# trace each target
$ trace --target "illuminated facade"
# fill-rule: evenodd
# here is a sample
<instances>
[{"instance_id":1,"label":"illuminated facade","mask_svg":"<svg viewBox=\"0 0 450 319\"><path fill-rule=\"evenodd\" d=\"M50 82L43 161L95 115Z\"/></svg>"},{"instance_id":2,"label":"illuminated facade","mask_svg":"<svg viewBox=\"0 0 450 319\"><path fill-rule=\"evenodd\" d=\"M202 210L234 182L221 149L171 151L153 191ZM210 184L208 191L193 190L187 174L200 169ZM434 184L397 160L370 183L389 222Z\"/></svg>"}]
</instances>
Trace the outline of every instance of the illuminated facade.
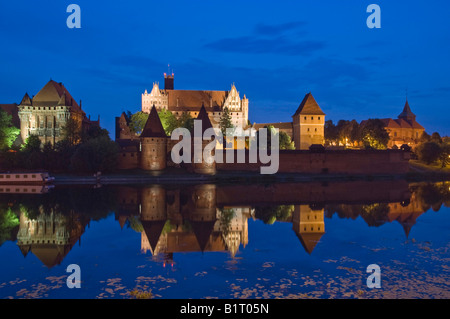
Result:
<instances>
[{"instance_id":1,"label":"illuminated facade","mask_svg":"<svg viewBox=\"0 0 450 319\"><path fill-rule=\"evenodd\" d=\"M389 148L395 147L400 148L404 143L414 148L416 146L417 146L422 135L425 131L424 127L416 121L416 116L411 110L409 105L408 100L406 100L402 113L399 114L397 119L386 118L382 120L389 135L390 139L388 143Z\"/></svg>"},{"instance_id":2,"label":"illuminated facade","mask_svg":"<svg viewBox=\"0 0 450 319\"><path fill-rule=\"evenodd\" d=\"M236 127L245 128L248 126L248 109L249 101L244 94L242 98L233 83L229 91L184 90L176 90L174 84L174 74L170 75L164 74L165 79L165 84L164 89L160 89L159 83L155 82L149 94L146 89L142 96L142 112L149 113L153 105L155 106L158 111L165 109L171 111L177 119L184 113L189 113L193 118L197 118L202 105L204 105L214 129L219 127L220 118L223 112L224 108L228 108L232 120L232 124Z\"/></svg>"},{"instance_id":3,"label":"illuminated facade","mask_svg":"<svg viewBox=\"0 0 450 319\"><path fill-rule=\"evenodd\" d=\"M26 93L18 107L18 115L20 119L20 125L21 137L24 142L30 135L37 135L43 144L48 142L53 145L63 139L63 128L69 119L74 119L78 125L80 129L87 129L92 125L99 126L99 121L92 121L86 117L86 113L82 110L81 105L77 103L62 83L51 80L32 98Z\"/></svg>"}]
</instances>

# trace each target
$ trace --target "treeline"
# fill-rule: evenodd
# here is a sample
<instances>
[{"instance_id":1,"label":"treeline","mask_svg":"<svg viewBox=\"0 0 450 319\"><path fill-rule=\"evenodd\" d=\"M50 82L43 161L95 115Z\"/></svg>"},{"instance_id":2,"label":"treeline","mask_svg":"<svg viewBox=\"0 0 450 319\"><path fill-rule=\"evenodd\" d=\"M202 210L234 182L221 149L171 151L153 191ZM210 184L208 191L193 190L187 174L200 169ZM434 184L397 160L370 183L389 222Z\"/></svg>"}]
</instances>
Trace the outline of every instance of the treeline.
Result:
<instances>
[{"instance_id":1,"label":"treeline","mask_svg":"<svg viewBox=\"0 0 450 319\"><path fill-rule=\"evenodd\" d=\"M45 170L55 173L82 173L109 172L114 171L117 167L118 145L110 139L108 131L99 127L93 126L87 130L83 131L75 121L69 120L63 130L63 139L53 145L49 142L42 145L38 136L32 135L20 146L12 146L8 148L3 148L0 152L0 166L2 170L15 170L19 169L34 170Z\"/></svg>"},{"instance_id":2,"label":"treeline","mask_svg":"<svg viewBox=\"0 0 450 319\"><path fill-rule=\"evenodd\" d=\"M325 142L326 146L346 146L379 149L386 149L389 141L389 134L385 128L384 123L379 119L370 119L360 124L355 120L339 120L337 124L334 124L332 120L325 121L324 134Z\"/></svg>"}]
</instances>

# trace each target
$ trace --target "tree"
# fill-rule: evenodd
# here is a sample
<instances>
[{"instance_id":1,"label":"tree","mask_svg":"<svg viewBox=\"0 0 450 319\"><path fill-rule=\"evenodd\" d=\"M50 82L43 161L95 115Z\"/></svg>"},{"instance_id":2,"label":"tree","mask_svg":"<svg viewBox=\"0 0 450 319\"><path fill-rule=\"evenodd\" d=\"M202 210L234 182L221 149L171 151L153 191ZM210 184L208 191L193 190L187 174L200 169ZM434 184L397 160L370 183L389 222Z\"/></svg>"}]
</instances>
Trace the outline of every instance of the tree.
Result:
<instances>
[{"instance_id":1,"label":"tree","mask_svg":"<svg viewBox=\"0 0 450 319\"><path fill-rule=\"evenodd\" d=\"M22 146L21 150L27 152L39 152L41 147L41 141L37 135L30 135Z\"/></svg>"},{"instance_id":2,"label":"tree","mask_svg":"<svg viewBox=\"0 0 450 319\"><path fill-rule=\"evenodd\" d=\"M8 113L1 109L0 110L0 150L2 150L9 149L20 133L20 129L16 128L12 123L12 116L8 114Z\"/></svg>"},{"instance_id":3,"label":"tree","mask_svg":"<svg viewBox=\"0 0 450 319\"><path fill-rule=\"evenodd\" d=\"M325 123L324 129L324 133L325 143L329 145L330 145L334 143L338 144L339 137L338 130L336 126L333 122L332 120L327 120Z\"/></svg>"},{"instance_id":4,"label":"tree","mask_svg":"<svg viewBox=\"0 0 450 319\"><path fill-rule=\"evenodd\" d=\"M439 133L437 132L433 132L430 139L431 142L436 142L434 143L440 144L442 143L442 139Z\"/></svg>"},{"instance_id":5,"label":"tree","mask_svg":"<svg viewBox=\"0 0 450 319\"><path fill-rule=\"evenodd\" d=\"M227 136L227 129L234 128L234 127L232 123L232 119L228 108L226 106L223 110L219 123L219 127L224 137Z\"/></svg>"},{"instance_id":6,"label":"tree","mask_svg":"<svg viewBox=\"0 0 450 319\"><path fill-rule=\"evenodd\" d=\"M282 131L278 131L276 135L274 126L271 125L264 127L268 129L267 140L268 138L268 144L267 146L270 150L271 146L271 132L273 132L275 136L278 135L279 145L279 149L282 150L294 150L295 148L294 142L293 142L288 134Z\"/></svg>"},{"instance_id":7,"label":"tree","mask_svg":"<svg viewBox=\"0 0 450 319\"><path fill-rule=\"evenodd\" d=\"M419 160L429 165L430 164L438 160L441 153L441 150L440 145L434 142L424 142L426 143L419 144L416 149L416 153L418 157Z\"/></svg>"},{"instance_id":8,"label":"tree","mask_svg":"<svg viewBox=\"0 0 450 319\"><path fill-rule=\"evenodd\" d=\"M129 126L132 133L134 133L140 135L148 119L149 115L150 114L140 111L137 112L131 115L130 120Z\"/></svg>"},{"instance_id":9,"label":"tree","mask_svg":"<svg viewBox=\"0 0 450 319\"><path fill-rule=\"evenodd\" d=\"M81 137L82 142L85 142L93 138L97 138L102 136L109 137L109 133L106 129L102 128L99 126L95 125L91 125L87 130L82 132L82 139Z\"/></svg>"},{"instance_id":10,"label":"tree","mask_svg":"<svg viewBox=\"0 0 450 319\"><path fill-rule=\"evenodd\" d=\"M179 124L176 118L171 111L164 109L160 111L159 110L158 114L164 129L167 136L170 136L173 131L173 130L177 128Z\"/></svg>"},{"instance_id":11,"label":"tree","mask_svg":"<svg viewBox=\"0 0 450 319\"><path fill-rule=\"evenodd\" d=\"M344 145L357 143L361 141L361 134L360 127L359 123L355 120L350 121L346 120L340 120L337 125L335 135L336 133L336 138Z\"/></svg>"},{"instance_id":12,"label":"tree","mask_svg":"<svg viewBox=\"0 0 450 319\"><path fill-rule=\"evenodd\" d=\"M285 132L281 131L279 131L279 148L282 150L294 150L295 148L294 142L292 141L290 136Z\"/></svg>"},{"instance_id":13,"label":"tree","mask_svg":"<svg viewBox=\"0 0 450 319\"><path fill-rule=\"evenodd\" d=\"M80 143L82 137L81 124L80 122L71 117L70 117L62 128L62 135L63 139L68 141L71 145L75 145L79 143Z\"/></svg>"},{"instance_id":14,"label":"tree","mask_svg":"<svg viewBox=\"0 0 450 319\"><path fill-rule=\"evenodd\" d=\"M449 155L450 157L450 144L444 143L441 146L440 144L441 152L440 150L439 160L441 164L441 168L445 168L450 162Z\"/></svg>"},{"instance_id":15,"label":"tree","mask_svg":"<svg viewBox=\"0 0 450 319\"><path fill-rule=\"evenodd\" d=\"M192 131L194 127L194 120L190 114L189 112L184 112L180 117L177 122L177 127L185 128L189 130L190 131Z\"/></svg>"},{"instance_id":16,"label":"tree","mask_svg":"<svg viewBox=\"0 0 450 319\"><path fill-rule=\"evenodd\" d=\"M431 141L431 136L427 133L424 131L419 139L419 142L422 143Z\"/></svg>"},{"instance_id":17,"label":"tree","mask_svg":"<svg viewBox=\"0 0 450 319\"><path fill-rule=\"evenodd\" d=\"M368 119L365 123L361 129L361 136L363 144L367 148L382 149L386 149L389 141L389 134L386 130L382 121L378 119Z\"/></svg>"},{"instance_id":18,"label":"tree","mask_svg":"<svg viewBox=\"0 0 450 319\"><path fill-rule=\"evenodd\" d=\"M98 171L105 172L110 172L116 170L117 164L118 147L115 142L109 139L109 137L102 136L90 140L78 146L70 161L71 166L73 170L79 173L94 173Z\"/></svg>"}]
</instances>

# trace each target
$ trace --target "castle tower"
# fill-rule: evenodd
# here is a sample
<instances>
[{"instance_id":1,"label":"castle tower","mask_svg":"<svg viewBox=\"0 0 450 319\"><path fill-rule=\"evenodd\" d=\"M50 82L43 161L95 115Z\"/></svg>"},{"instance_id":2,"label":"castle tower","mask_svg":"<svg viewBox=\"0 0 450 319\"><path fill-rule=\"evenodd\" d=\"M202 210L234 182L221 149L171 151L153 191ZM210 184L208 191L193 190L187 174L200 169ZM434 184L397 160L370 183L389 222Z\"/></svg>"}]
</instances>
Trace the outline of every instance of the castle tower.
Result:
<instances>
[{"instance_id":1,"label":"castle tower","mask_svg":"<svg viewBox=\"0 0 450 319\"><path fill-rule=\"evenodd\" d=\"M153 106L151 110L147 121L140 137L141 143L141 168L145 170L162 170L166 168L167 137L161 122L155 106Z\"/></svg>"},{"instance_id":2,"label":"castle tower","mask_svg":"<svg viewBox=\"0 0 450 319\"><path fill-rule=\"evenodd\" d=\"M295 205L292 219L293 227L294 232L295 232L300 240L302 245L307 252L311 254L317 243L325 232L324 215L324 209L317 210L313 209L308 205Z\"/></svg>"},{"instance_id":3,"label":"castle tower","mask_svg":"<svg viewBox=\"0 0 450 319\"><path fill-rule=\"evenodd\" d=\"M212 175L216 173L216 163L214 157L211 163L208 163L203 156L203 152L206 146L211 143L215 139L209 140L204 140L203 135L206 130L213 127L210 120L204 105L203 105L199 112L198 116L196 120L201 120L202 130L201 132L202 136L192 136L193 141L192 146L195 143L201 143L201 152L195 152L195 147L192 153L193 155L192 163L194 172L201 174L208 174ZM214 149L211 153L211 156L215 156Z\"/></svg>"},{"instance_id":4,"label":"castle tower","mask_svg":"<svg viewBox=\"0 0 450 319\"><path fill-rule=\"evenodd\" d=\"M318 105L311 93L307 93L297 110L293 116L293 138L296 149L307 150L313 144L324 144L324 134L325 114Z\"/></svg>"},{"instance_id":5,"label":"castle tower","mask_svg":"<svg viewBox=\"0 0 450 319\"><path fill-rule=\"evenodd\" d=\"M174 90L174 74L169 75L165 73L164 74L164 89L167 90Z\"/></svg>"}]
</instances>

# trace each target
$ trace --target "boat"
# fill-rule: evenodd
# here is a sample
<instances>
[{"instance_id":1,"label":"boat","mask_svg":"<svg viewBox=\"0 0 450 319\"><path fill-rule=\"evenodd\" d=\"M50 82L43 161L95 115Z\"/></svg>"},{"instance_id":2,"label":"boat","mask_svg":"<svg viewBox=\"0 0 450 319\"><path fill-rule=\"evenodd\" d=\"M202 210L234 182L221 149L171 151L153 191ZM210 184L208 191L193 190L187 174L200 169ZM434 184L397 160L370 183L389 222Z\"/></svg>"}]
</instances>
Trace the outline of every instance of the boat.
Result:
<instances>
[{"instance_id":1,"label":"boat","mask_svg":"<svg viewBox=\"0 0 450 319\"><path fill-rule=\"evenodd\" d=\"M13 185L18 184L25 185L34 184L43 185L52 183L54 181L54 177L50 176L48 172L4 172L0 174L0 185Z\"/></svg>"},{"instance_id":2,"label":"boat","mask_svg":"<svg viewBox=\"0 0 450 319\"><path fill-rule=\"evenodd\" d=\"M45 185L47 184L41 185L33 185L27 184L29 185L11 184L0 184L0 194L43 194L49 192L50 189L54 187L54 185Z\"/></svg>"}]
</instances>

